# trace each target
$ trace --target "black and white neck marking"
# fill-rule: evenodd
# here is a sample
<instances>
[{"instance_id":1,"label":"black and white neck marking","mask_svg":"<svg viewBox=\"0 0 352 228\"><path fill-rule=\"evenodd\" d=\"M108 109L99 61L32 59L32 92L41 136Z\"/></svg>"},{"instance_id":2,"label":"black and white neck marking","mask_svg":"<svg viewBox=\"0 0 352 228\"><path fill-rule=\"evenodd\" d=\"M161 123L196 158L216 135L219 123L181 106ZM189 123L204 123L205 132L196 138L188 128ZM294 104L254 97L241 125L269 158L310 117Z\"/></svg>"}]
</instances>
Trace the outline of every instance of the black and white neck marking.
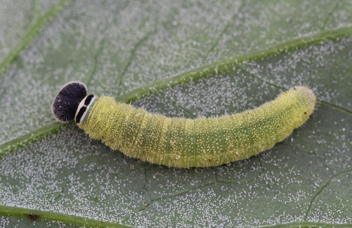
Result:
<instances>
[{"instance_id":1,"label":"black and white neck marking","mask_svg":"<svg viewBox=\"0 0 352 228\"><path fill-rule=\"evenodd\" d=\"M75 121L77 125L80 125L83 121L90 107L93 103L95 99L95 96L93 94L89 94L91 95L86 96L80 103L77 109L75 117Z\"/></svg>"}]
</instances>

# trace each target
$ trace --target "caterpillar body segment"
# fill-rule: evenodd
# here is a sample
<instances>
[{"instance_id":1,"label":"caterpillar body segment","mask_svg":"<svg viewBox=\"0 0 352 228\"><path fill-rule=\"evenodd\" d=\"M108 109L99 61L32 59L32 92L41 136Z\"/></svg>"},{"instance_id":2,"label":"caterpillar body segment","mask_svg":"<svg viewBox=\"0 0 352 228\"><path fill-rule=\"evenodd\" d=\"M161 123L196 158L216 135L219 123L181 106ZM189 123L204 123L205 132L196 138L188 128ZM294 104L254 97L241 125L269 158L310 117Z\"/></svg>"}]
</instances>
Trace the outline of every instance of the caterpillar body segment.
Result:
<instances>
[{"instance_id":1,"label":"caterpillar body segment","mask_svg":"<svg viewBox=\"0 0 352 228\"><path fill-rule=\"evenodd\" d=\"M125 155L146 161L171 167L197 167L216 166L238 160L244 159L271 148L278 142L282 141L291 134L294 129L300 126L307 120L314 109L316 99L312 91L305 87L295 87L286 92L279 95L275 100L266 103L255 109L232 115L226 115L214 118L198 118L194 119L178 118L171 118L157 114L152 114L142 109L135 109L130 105L122 103L116 103L112 97L97 97L93 95L89 95L82 99L77 107L75 118L77 125L87 133L93 139L101 140L112 149L122 151ZM54 102L53 107L54 115L56 109L61 110L56 118L62 117L66 122L68 118L62 110L63 103ZM74 90L74 88L67 89L65 87L61 90L68 91ZM65 86L78 86L76 82ZM63 100L67 103L68 98L56 100ZM78 84L80 89L86 87ZM76 104L78 98L74 98Z\"/></svg>"}]
</instances>

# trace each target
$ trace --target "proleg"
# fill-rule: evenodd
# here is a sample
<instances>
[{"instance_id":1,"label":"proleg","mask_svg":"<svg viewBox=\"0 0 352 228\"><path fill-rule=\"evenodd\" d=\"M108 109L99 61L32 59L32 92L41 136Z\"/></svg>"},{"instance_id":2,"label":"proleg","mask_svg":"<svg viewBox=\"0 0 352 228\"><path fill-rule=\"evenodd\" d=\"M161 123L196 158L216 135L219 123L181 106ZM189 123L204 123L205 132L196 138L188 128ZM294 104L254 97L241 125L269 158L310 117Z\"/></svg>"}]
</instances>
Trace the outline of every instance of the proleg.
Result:
<instances>
[{"instance_id":1,"label":"proleg","mask_svg":"<svg viewBox=\"0 0 352 228\"><path fill-rule=\"evenodd\" d=\"M255 109L232 115L226 115L214 118L198 118L194 119L178 118L170 118L162 115L152 114L142 109L137 109L128 104L118 103L111 97L104 96L86 95L86 86L79 82L73 82L65 85L54 100L53 107L54 114L57 119L64 122L74 119L77 125L87 133L93 139L101 140L113 150L118 150L130 157L137 158L155 164L165 165L171 167L199 167L216 166L234 161L245 159L249 157L271 148L277 143L288 137L294 129L299 127L307 120L314 110L316 99L311 89L301 86L293 88L279 95L275 100L266 103ZM73 90L72 94L68 93Z\"/></svg>"}]
</instances>

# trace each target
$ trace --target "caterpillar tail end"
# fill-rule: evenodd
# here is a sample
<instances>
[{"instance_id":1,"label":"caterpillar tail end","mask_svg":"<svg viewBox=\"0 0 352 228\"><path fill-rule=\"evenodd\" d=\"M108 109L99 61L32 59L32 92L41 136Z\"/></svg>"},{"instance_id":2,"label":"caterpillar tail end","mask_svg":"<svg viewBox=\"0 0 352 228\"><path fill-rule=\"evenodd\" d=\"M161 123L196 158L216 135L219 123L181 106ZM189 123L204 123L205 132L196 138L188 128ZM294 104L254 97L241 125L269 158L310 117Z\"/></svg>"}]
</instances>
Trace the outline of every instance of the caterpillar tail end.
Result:
<instances>
[{"instance_id":1,"label":"caterpillar tail end","mask_svg":"<svg viewBox=\"0 0 352 228\"><path fill-rule=\"evenodd\" d=\"M68 122L76 117L75 116L78 107L80 103L87 95L87 89L86 85L81 82L75 81L65 84L56 96L52 105L52 111L56 119L61 122Z\"/></svg>"},{"instance_id":2,"label":"caterpillar tail end","mask_svg":"<svg viewBox=\"0 0 352 228\"><path fill-rule=\"evenodd\" d=\"M313 113L315 106L316 102L316 98L313 92L308 88L303 86L299 86L292 89L296 93L294 93L297 98L299 101L299 108L297 108L294 115L296 118L295 125L294 123L294 128L301 126L304 122L308 120L309 116Z\"/></svg>"},{"instance_id":3,"label":"caterpillar tail end","mask_svg":"<svg viewBox=\"0 0 352 228\"><path fill-rule=\"evenodd\" d=\"M313 92L313 91L306 87L302 86L299 87L296 87L297 92L301 95L299 96L303 98L301 99L306 102L303 102L307 110L308 117L314 110L316 102L316 98Z\"/></svg>"}]
</instances>

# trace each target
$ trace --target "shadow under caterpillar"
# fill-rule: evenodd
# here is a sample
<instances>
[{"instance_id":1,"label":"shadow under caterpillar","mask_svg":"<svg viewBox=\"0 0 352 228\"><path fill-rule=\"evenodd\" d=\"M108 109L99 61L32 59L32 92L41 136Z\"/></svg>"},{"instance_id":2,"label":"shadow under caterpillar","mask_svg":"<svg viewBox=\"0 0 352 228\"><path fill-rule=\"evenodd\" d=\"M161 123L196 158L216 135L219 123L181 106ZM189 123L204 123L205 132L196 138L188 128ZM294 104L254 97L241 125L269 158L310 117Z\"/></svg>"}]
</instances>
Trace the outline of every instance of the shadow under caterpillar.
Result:
<instances>
[{"instance_id":1,"label":"shadow under caterpillar","mask_svg":"<svg viewBox=\"0 0 352 228\"><path fill-rule=\"evenodd\" d=\"M87 87L82 82L70 82L61 89L53 102L52 109L56 119L62 122L67 122L74 119L77 125L87 133L91 138L101 140L113 150L118 150L128 156L152 163L164 165L171 167L199 167L216 166L238 160L244 159L271 148L278 142L282 141L291 134L294 129L302 125L309 117L314 110L316 99L311 89L301 86L293 88L279 95L275 100L266 103L255 109L236 114L222 116L214 118L198 118L194 119L178 118L171 118L157 114L152 114L142 109L137 109L128 104L118 103L111 97L103 96L87 95Z\"/></svg>"}]
</instances>

